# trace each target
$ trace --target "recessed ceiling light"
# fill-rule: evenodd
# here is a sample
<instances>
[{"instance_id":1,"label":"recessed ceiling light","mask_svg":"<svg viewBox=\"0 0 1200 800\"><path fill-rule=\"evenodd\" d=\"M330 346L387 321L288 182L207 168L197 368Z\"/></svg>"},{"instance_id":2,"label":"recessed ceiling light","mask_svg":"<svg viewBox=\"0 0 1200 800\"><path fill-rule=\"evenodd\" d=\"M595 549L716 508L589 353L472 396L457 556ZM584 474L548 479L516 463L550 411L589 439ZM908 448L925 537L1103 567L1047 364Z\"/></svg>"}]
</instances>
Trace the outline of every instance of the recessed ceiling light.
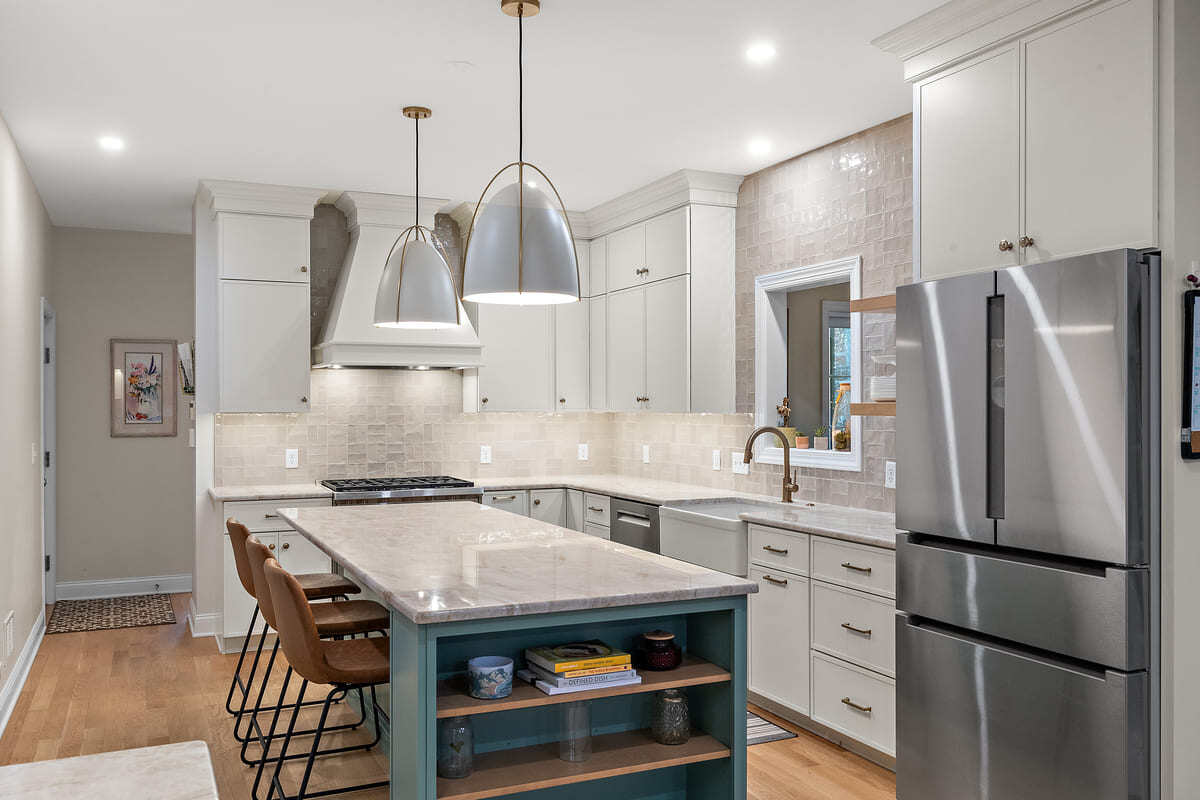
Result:
<instances>
[{"instance_id":1,"label":"recessed ceiling light","mask_svg":"<svg viewBox=\"0 0 1200 800\"><path fill-rule=\"evenodd\" d=\"M759 137L751 139L748 143L747 148L751 155L759 157L767 155L771 149L771 145L770 141L764 138Z\"/></svg>"},{"instance_id":2,"label":"recessed ceiling light","mask_svg":"<svg viewBox=\"0 0 1200 800\"><path fill-rule=\"evenodd\" d=\"M111 135L104 135L97 139L98 146L103 150L107 152L119 152L124 150L126 145L123 139L117 136Z\"/></svg>"},{"instance_id":3,"label":"recessed ceiling light","mask_svg":"<svg viewBox=\"0 0 1200 800\"><path fill-rule=\"evenodd\" d=\"M775 46L771 42L762 41L751 44L746 51L746 59L753 64L760 65L770 62L775 58L776 54Z\"/></svg>"}]
</instances>

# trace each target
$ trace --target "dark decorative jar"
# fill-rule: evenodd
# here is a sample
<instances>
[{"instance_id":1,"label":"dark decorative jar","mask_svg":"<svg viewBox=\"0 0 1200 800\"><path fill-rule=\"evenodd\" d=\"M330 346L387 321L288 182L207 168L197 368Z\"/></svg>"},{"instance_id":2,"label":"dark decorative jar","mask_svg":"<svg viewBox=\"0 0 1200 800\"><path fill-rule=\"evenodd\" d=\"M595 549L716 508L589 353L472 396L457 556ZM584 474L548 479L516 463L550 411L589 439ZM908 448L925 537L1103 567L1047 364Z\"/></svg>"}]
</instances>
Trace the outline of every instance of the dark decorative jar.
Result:
<instances>
[{"instance_id":1,"label":"dark decorative jar","mask_svg":"<svg viewBox=\"0 0 1200 800\"><path fill-rule=\"evenodd\" d=\"M473 734L471 722L468 716L438 719L437 756L437 774L444 778L463 778L471 775L473 768Z\"/></svg>"},{"instance_id":2,"label":"dark decorative jar","mask_svg":"<svg viewBox=\"0 0 1200 800\"><path fill-rule=\"evenodd\" d=\"M639 667L652 671L666 671L676 669L682 661L682 650L675 640L674 634L663 630L656 630L640 635L635 642L635 655Z\"/></svg>"},{"instance_id":3,"label":"dark decorative jar","mask_svg":"<svg viewBox=\"0 0 1200 800\"><path fill-rule=\"evenodd\" d=\"M652 705L651 734L656 742L667 745L680 745L689 741L691 729L687 695L682 689L671 688L660 691L654 694Z\"/></svg>"}]
</instances>

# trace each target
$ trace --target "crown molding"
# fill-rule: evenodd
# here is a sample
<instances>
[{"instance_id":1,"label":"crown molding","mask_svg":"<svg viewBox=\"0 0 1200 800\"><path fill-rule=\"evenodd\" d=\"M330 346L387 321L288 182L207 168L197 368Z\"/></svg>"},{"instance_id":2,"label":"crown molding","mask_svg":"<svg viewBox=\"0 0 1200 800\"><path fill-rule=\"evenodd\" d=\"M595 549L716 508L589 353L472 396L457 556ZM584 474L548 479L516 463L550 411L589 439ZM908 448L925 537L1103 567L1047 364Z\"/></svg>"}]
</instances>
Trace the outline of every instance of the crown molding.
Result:
<instances>
[{"instance_id":1,"label":"crown molding","mask_svg":"<svg viewBox=\"0 0 1200 800\"><path fill-rule=\"evenodd\" d=\"M382 226L403 229L413 224L415 207L414 196L384 194L344 190L333 204L345 214L351 231L362 225ZM419 219L421 225L432 228L436 212L447 203L447 199L422 196L420 200L421 213Z\"/></svg>"},{"instance_id":2,"label":"crown molding","mask_svg":"<svg viewBox=\"0 0 1200 800\"><path fill-rule=\"evenodd\" d=\"M199 182L197 193L197 204L213 216L220 212L243 213L297 217L312 219L315 205L328 193L323 189L207 179Z\"/></svg>"},{"instance_id":3,"label":"crown molding","mask_svg":"<svg viewBox=\"0 0 1200 800\"><path fill-rule=\"evenodd\" d=\"M679 170L652 183L592 208L584 214L591 237L597 237L684 205L695 204L736 207L738 190L745 176L695 170Z\"/></svg>"},{"instance_id":4,"label":"crown molding","mask_svg":"<svg viewBox=\"0 0 1200 800\"><path fill-rule=\"evenodd\" d=\"M1038 0L951 0L946 3L872 40L873 46L906 60L917 54L1010 14Z\"/></svg>"}]
</instances>

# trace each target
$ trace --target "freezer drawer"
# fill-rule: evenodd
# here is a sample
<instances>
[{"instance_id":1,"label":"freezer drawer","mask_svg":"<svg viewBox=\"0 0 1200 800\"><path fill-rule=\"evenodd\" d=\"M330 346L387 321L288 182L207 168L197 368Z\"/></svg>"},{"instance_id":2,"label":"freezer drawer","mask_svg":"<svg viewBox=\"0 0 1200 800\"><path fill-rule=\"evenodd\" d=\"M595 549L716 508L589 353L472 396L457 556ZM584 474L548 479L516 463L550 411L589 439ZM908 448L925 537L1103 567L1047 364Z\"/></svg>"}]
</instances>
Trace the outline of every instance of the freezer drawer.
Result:
<instances>
[{"instance_id":1,"label":"freezer drawer","mask_svg":"<svg viewBox=\"0 0 1200 800\"><path fill-rule=\"evenodd\" d=\"M661 553L659 529L659 507L620 499L612 499L610 505L610 540L654 553Z\"/></svg>"},{"instance_id":2,"label":"freezer drawer","mask_svg":"<svg viewBox=\"0 0 1200 800\"><path fill-rule=\"evenodd\" d=\"M1098 672L1072 666L1072 662L1045 659L938 628L915 625L904 615L897 616L898 678L897 711L897 800L961 800L971 798L1038 800L1145 800L1149 794L1147 673Z\"/></svg>"},{"instance_id":3,"label":"freezer drawer","mask_svg":"<svg viewBox=\"0 0 1200 800\"><path fill-rule=\"evenodd\" d=\"M1126 672L1148 668L1149 659L1149 572L1144 569L1092 568L1048 560L1013 556L903 533L897 537L898 577L897 607L910 615L923 617Z\"/></svg>"}]
</instances>

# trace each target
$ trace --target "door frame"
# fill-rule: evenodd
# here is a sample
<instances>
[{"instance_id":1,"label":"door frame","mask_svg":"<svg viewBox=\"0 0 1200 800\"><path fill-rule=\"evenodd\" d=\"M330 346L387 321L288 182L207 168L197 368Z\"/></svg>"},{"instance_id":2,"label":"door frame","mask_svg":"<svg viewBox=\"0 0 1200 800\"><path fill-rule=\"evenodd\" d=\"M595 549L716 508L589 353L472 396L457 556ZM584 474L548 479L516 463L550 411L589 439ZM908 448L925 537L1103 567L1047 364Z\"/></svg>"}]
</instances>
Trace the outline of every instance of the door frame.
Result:
<instances>
[{"instance_id":1,"label":"door frame","mask_svg":"<svg viewBox=\"0 0 1200 800\"><path fill-rule=\"evenodd\" d=\"M41 300L41 322L39 358L41 364L40 396L41 438L41 470L43 481L42 508L42 524L43 562L45 566L43 586L43 605L56 602L57 549L56 478L57 466L56 435L56 313L44 296Z\"/></svg>"}]
</instances>

